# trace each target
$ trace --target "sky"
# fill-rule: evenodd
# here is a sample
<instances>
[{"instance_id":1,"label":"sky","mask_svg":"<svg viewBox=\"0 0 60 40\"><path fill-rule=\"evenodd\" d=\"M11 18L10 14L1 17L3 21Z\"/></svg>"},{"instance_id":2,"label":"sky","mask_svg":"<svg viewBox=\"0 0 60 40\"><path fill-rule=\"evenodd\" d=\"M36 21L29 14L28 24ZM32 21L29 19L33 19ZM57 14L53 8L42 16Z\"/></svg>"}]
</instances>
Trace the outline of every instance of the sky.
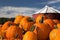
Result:
<instances>
[{"instance_id":1,"label":"sky","mask_svg":"<svg viewBox=\"0 0 60 40\"><path fill-rule=\"evenodd\" d=\"M7 16L11 17L15 16L14 17L19 14L27 15L31 15L30 16L34 13L41 9L42 8L46 5L50 6L56 9L60 10L60 0L0 0L0 16L3 17L4 16L5 17L9 17Z\"/></svg>"}]
</instances>

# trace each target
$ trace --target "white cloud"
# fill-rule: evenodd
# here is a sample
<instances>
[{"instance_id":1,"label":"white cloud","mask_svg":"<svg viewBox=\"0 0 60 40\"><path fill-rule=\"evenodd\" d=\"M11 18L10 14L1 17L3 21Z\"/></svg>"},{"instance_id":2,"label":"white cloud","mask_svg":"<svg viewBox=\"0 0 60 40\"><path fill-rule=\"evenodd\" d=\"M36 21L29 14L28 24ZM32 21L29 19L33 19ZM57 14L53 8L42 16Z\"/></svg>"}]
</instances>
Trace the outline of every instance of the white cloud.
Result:
<instances>
[{"instance_id":1,"label":"white cloud","mask_svg":"<svg viewBox=\"0 0 60 40\"><path fill-rule=\"evenodd\" d=\"M42 4L43 5L44 4L46 4L44 5L49 4L47 5L56 3L60 2L60 0L52 0L45 2L41 2L33 4L31 5L38 5Z\"/></svg>"},{"instance_id":2,"label":"white cloud","mask_svg":"<svg viewBox=\"0 0 60 40\"><path fill-rule=\"evenodd\" d=\"M49 1L48 4L52 4L60 2L60 0L51 0L53 1Z\"/></svg>"},{"instance_id":3,"label":"white cloud","mask_svg":"<svg viewBox=\"0 0 60 40\"><path fill-rule=\"evenodd\" d=\"M13 17L17 16L15 15L21 15L30 16L35 12L39 10L37 8L33 8L23 7L13 7L9 6L7 7L8 6L0 8L0 17L10 17L8 18Z\"/></svg>"}]
</instances>

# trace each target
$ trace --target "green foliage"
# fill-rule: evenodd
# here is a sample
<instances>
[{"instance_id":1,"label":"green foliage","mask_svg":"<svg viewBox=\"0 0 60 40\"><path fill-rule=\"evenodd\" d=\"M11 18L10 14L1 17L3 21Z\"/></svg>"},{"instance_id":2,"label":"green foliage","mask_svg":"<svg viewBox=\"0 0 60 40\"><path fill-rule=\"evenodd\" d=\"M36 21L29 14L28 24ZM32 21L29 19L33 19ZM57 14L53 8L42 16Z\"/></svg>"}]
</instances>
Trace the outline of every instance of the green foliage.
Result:
<instances>
[{"instance_id":1,"label":"green foliage","mask_svg":"<svg viewBox=\"0 0 60 40\"><path fill-rule=\"evenodd\" d=\"M4 24L4 22L9 21L14 21L15 18L0 18L0 24Z\"/></svg>"}]
</instances>

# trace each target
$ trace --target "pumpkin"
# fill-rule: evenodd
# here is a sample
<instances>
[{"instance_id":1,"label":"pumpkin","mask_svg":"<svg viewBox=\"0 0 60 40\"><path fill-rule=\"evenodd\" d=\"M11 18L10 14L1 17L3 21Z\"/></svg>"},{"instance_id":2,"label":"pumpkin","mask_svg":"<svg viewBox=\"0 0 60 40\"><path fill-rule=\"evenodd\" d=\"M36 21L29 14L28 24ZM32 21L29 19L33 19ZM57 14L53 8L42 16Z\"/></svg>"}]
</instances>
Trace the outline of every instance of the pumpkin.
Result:
<instances>
[{"instance_id":1,"label":"pumpkin","mask_svg":"<svg viewBox=\"0 0 60 40\"><path fill-rule=\"evenodd\" d=\"M37 34L34 33L36 32L33 32L35 28L36 27L32 27L30 31L27 31L23 37L23 39L21 40L37 40Z\"/></svg>"},{"instance_id":2,"label":"pumpkin","mask_svg":"<svg viewBox=\"0 0 60 40\"><path fill-rule=\"evenodd\" d=\"M36 19L36 23L39 23L37 22L41 21L42 17L44 17L44 20L48 18L43 14L40 15L38 15Z\"/></svg>"},{"instance_id":3,"label":"pumpkin","mask_svg":"<svg viewBox=\"0 0 60 40\"><path fill-rule=\"evenodd\" d=\"M58 33L57 31L57 34L55 38L55 40L60 40L60 28Z\"/></svg>"},{"instance_id":4,"label":"pumpkin","mask_svg":"<svg viewBox=\"0 0 60 40\"><path fill-rule=\"evenodd\" d=\"M60 21L57 19L53 19L53 20L55 24L60 23Z\"/></svg>"},{"instance_id":5,"label":"pumpkin","mask_svg":"<svg viewBox=\"0 0 60 40\"><path fill-rule=\"evenodd\" d=\"M24 16L20 15L17 15L14 21L15 24L19 24L22 19Z\"/></svg>"},{"instance_id":6,"label":"pumpkin","mask_svg":"<svg viewBox=\"0 0 60 40\"><path fill-rule=\"evenodd\" d=\"M59 27L55 25L55 29L52 30L49 35L50 40L60 40L59 38L60 34L59 35L60 29L60 28L57 28Z\"/></svg>"},{"instance_id":7,"label":"pumpkin","mask_svg":"<svg viewBox=\"0 0 60 40\"><path fill-rule=\"evenodd\" d=\"M0 26L0 40L4 40L2 39L6 38L5 33L6 32L2 31L1 27L2 29L2 23Z\"/></svg>"},{"instance_id":8,"label":"pumpkin","mask_svg":"<svg viewBox=\"0 0 60 40\"><path fill-rule=\"evenodd\" d=\"M40 23L35 23L37 24L33 24L37 27L37 34L38 40L47 40L48 38L48 36L51 30L50 26L46 25L48 24Z\"/></svg>"},{"instance_id":9,"label":"pumpkin","mask_svg":"<svg viewBox=\"0 0 60 40\"><path fill-rule=\"evenodd\" d=\"M7 40L22 40L20 39L11 38L9 39L4 39Z\"/></svg>"},{"instance_id":10,"label":"pumpkin","mask_svg":"<svg viewBox=\"0 0 60 40\"><path fill-rule=\"evenodd\" d=\"M10 27L10 25L13 25L14 23L10 21L8 21L3 24L1 29L4 31Z\"/></svg>"},{"instance_id":11,"label":"pumpkin","mask_svg":"<svg viewBox=\"0 0 60 40\"><path fill-rule=\"evenodd\" d=\"M5 39L6 38L6 34L5 33L7 32L1 31L0 32L0 37L1 39Z\"/></svg>"},{"instance_id":12,"label":"pumpkin","mask_svg":"<svg viewBox=\"0 0 60 40\"><path fill-rule=\"evenodd\" d=\"M49 35L50 40L55 40L55 39L59 33L60 32L60 28L56 25L54 25L54 28L56 28L52 30Z\"/></svg>"},{"instance_id":13,"label":"pumpkin","mask_svg":"<svg viewBox=\"0 0 60 40\"><path fill-rule=\"evenodd\" d=\"M55 40L57 34L57 30L59 29L53 29L50 33L50 34L49 36L50 40Z\"/></svg>"},{"instance_id":14,"label":"pumpkin","mask_svg":"<svg viewBox=\"0 0 60 40\"><path fill-rule=\"evenodd\" d=\"M34 31L37 31L37 39L40 40L47 40L50 32L51 30L50 26L49 25L44 23L43 20L43 16L41 20L39 23L36 23L33 25L37 27L38 28Z\"/></svg>"},{"instance_id":15,"label":"pumpkin","mask_svg":"<svg viewBox=\"0 0 60 40\"><path fill-rule=\"evenodd\" d=\"M15 25L13 25L9 27L6 31L6 35L7 39L13 38L22 39L22 29L21 29L17 26Z\"/></svg>"},{"instance_id":16,"label":"pumpkin","mask_svg":"<svg viewBox=\"0 0 60 40\"><path fill-rule=\"evenodd\" d=\"M21 21L19 25L19 27L24 29L25 31L29 31L31 26L35 23L34 22L33 18L32 18L28 16L24 17Z\"/></svg>"},{"instance_id":17,"label":"pumpkin","mask_svg":"<svg viewBox=\"0 0 60 40\"><path fill-rule=\"evenodd\" d=\"M54 30L54 25L55 25L54 21L51 19L47 19L43 21L45 22L43 23L49 24L52 30L53 28Z\"/></svg>"}]
</instances>

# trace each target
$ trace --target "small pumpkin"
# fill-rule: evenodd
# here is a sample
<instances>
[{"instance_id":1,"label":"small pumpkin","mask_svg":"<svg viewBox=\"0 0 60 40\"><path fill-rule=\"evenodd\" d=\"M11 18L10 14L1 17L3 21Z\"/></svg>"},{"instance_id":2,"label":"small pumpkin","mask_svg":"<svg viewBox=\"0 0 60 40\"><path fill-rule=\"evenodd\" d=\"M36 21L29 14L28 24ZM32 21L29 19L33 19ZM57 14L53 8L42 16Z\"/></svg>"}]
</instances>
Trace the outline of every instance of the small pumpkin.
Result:
<instances>
[{"instance_id":1,"label":"small pumpkin","mask_svg":"<svg viewBox=\"0 0 60 40\"><path fill-rule=\"evenodd\" d=\"M43 20L43 16L41 20L39 23L36 23L33 25L37 27L37 39L40 40L47 40L50 32L51 30L50 26L49 25L44 23ZM36 31L36 30L35 29L35 31Z\"/></svg>"},{"instance_id":2,"label":"small pumpkin","mask_svg":"<svg viewBox=\"0 0 60 40\"><path fill-rule=\"evenodd\" d=\"M9 27L6 31L6 35L7 39L13 38L22 39L22 29L21 29L17 26L15 25L13 25Z\"/></svg>"},{"instance_id":3,"label":"small pumpkin","mask_svg":"<svg viewBox=\"0 0 60 40\"><path fill-rule=\"evenodd\" d=\"M17 15L14 21L15 24L19 24L22 19L24 16L20 15Z\"/></svg>"},{"instance_id":4,"label":"small pumpkin","mask_svg":"<svg viewBox=\"0 0 60 40\"><path fill-rule=\"evenodd\" d=\"M36 19L36 23L39 23L37 22L41 21L42 17L44 17L44 20L48 18L43 14L40 15L38 15Z\"/></svg>"},{"instance_id":5,"label":"small pumpkin","mask_svg":"<svg viewBox=\"0 0 60 40\"><path fill-rule=\"evenodd\" d=\"M28 16L24 17L21 21L19 25L19 27L24 29L25 31L29 31L31 26L35 23L34 22L33 18L32 18Z\"/></svg>"},{"instance_id":6,"label":"small pumpkin","mask_svg":"<svg viewBox=\"0 0 60 40\"><path fill-rule=\"evenodd\" d=\"M35 28L34 26L30 31L27 31L23 37L23 39L21 40L37 40L37 34L34 33L36 32L33 32Z\"/></svg>"},{"instance_id":7,"label":"small pumpkin","mask_svg":"<svg viewBox=\"0 0 60 40\"><path fill-rule=\"evenodd\" d=\"M43 21L45 22L43 23L46 23L50 25L51 29L54 29L54 25L55 25L54 21L51 19L47 19Z\"/></svg>"},{"instance_id":8,"label":"small pumpkin","mask_svg":"<svg viewBox=\"0 0 60 40\"><path fill-rule=\"evenodd\" d=\"M3 24L1 29L4 31L10 27L10 25L13 25L14 23L10 21L8 21Z\"/></svg>"}]
</instances>

